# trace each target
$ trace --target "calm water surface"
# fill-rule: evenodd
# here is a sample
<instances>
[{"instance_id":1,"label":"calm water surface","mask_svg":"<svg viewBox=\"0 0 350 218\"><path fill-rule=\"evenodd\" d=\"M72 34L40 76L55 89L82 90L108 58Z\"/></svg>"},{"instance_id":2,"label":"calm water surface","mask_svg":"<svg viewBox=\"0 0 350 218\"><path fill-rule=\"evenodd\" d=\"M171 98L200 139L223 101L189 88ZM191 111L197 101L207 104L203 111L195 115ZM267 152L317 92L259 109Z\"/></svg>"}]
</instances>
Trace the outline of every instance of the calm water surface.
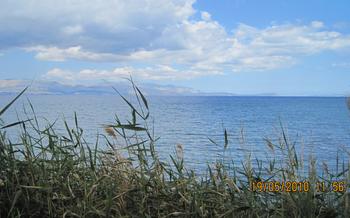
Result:
<instances>
[{"instance_id":1,"label":"calm water surface","mask_svg":"<svg viewBox=\"0 0 350 218\"><path fill-rule=\"evenodd\" d=\"M304 151L305 155L314 154L320 162L325 161L332 165L338 153L341 159L348 160L343 148L350 150L350 114L346 106L346 99L339 97L330 98L326 97L150 97L149 102L151 113L154 124L155 136L161 136L156 148L163 158L174 153L174 145L179 143L184 145L185 160L193 167L200 168L214 160L223 153L223 149L212 144L208 139L209 137L223 145L223 127L229 131L229 147L225 154L237 162L242 161L245 151L251 151L255 157L265 158L272 154L262 139L267 138L277 139L280 135L280 121L286 128L291 141L295 141L299 151ZM124 118L130 112L123 102L116 96L72 95L61 96L57 95L28 95L39 118L46 118L52 122L58 119L57 128L62 129L62 118L72 121L75 110L78 115L80 126L84 128L86 138L93 142L97 134L103 132L102 124L113 123L115 113ZM23 117L23 106L28 105L27 101L24 96L11 110L6 113L3 119L7 122L16 121L18 116ZM12 97L4 95L0 97L0 106L4 105ZM245 144L239 139L243 128ZM8 130L11 134L15 135L16 130Z\"/></svg>"}]
</instances>

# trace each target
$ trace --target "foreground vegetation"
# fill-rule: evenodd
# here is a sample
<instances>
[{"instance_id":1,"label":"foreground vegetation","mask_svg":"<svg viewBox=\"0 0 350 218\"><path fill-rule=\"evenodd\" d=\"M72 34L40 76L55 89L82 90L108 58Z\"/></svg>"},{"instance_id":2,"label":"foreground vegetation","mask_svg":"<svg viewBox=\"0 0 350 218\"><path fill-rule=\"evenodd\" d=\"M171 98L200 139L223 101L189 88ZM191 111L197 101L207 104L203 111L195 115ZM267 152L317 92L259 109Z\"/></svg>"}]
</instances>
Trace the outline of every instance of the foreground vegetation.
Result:
<instances>
[{"instance_id":1,"label":"foreground vegetation","mask_svg":"<svg viewBox=\"0 0 350 218\"><path fill-rule=\"evenodd\" d=\"M350 197L347 191L350 179L349 164L337 160L338 165L335 172L331 172L326 165L321 169L316 167L317 160L311 157L306 162L301 159L295 146L288 137L285 130L281 126L281 137L274 140L266 139L266 148L273 156L266 161L253 160L248 153L241 165L236 166L223 157L213 164L209 164L205 175L197 175L193 170L185 168L182 145L176 145L174 154L170 154L170 163L158 157L155 147L157 142L148 120L149 116L148 102L139 89L132 83L136 101L130 101L121 96L131 110L129 121L116 116L113 125L105 126L106 134L97 136L96 142L93 146L85 141L82 128L79 127L78 118L75 114L74 126L70 126L64 121L66 131L64 134L56 132L54 124L48 124L45 128L41 127L35 115L25 120L10 124L1 123L2 127L0 134L0 217L180 217L350 217ZM252 190L251 183L262 181L308 181L310 185L308 192L266 191ZM5 131L9 128L19 128L20 134L16 142L12 141ZM334 192L333 181L345 181L342 191ZM228 133L224 129L223 138L223 150L230 146ZM324 182L326 189L321 192L316 186L317 182ZM9 103L0 113L1 118L13 102ZM210 139L211 143L217 143Z\"/></svg>"}]
</instances>

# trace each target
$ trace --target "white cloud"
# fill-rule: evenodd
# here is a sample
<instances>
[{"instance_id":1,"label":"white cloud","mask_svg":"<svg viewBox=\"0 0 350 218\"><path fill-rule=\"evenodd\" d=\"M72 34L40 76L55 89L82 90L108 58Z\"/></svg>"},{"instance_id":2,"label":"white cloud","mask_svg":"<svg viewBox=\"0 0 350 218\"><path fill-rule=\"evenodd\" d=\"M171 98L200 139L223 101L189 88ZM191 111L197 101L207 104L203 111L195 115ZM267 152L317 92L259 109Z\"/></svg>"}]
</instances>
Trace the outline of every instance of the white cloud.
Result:
<instances>
[{"instance_id":1,"label":"white cloud","mask_svg":"<svg viewBox=\"0 0 350 218\"><path fill-rule=\"evenodd\" d=\"M263 71L284 68L296 64L299 56L310 55L329 50L334 51L350 48L350 37L334 31L319 31L321 24L315 21L307 25L277 25L262 29L255 28L251 26L240 24L231 36L225 30L220 24L214 21L186 21L174 27L170 27L163 31L162 36L153 41L157 49L146 50L142 49L127 53L99 53L83 50L80 46L76 46L63 49L56 47L33 47L29 49L37 52L37 58L44 60L56 60L75 59L95 61L108 61L121 63L130 67L134 63L146 63L149 67L143 69L137 68L128 69L138 77L151 80L168 79L181 79L221 73L225 71L239 72L244 71ZM167 70L159 67L158 65L169 66L178 66Z\"/></svg>"},{"instance_id":2,"label":"white cloud","mask_svg":"<svg viewBox=\"0 0 350 218\"><path fill-rule=\"evenodd\" d=\"M207 13L209 12L203 11L201 13L201 18L205 21L210 21L211 19L211 14Z\"/></svg>"},{"instance_id":3,"label":"white cloud","mask_svg":"<svg viewBox=\"0 0 350 218\"><path fill-rule=\"evenodd\" d=\"M67 35L74 35L78 34L83 33L83 27L80 25L75 25L71 26L67 26L62 29L62 32Z\"/></svg>"},{"instance_id":4,"label":"white cloud","mask_svg":"<svg viewBox=\"0 0 350 218\"><path fill-rule=\"evenodd\" d=\"M323 22L319 21L312 21L311 24L312 27L315 28L323 28L324 26Z\"/></svg>"},{"instance_id":5,"label":"white cloud","mask_svg":"<svg viewBox=\"0 0 350 218\"><path fill-rule=\"evenodd\" d=\"M20 84L21 84L21 81L19 80L0 80L0 89L8 89L16 87Z\"/></svg>"},{"instance_id":6,"label":"white cloud","mask_svg":"<svg viewBox=\"0 0 350 218\"><path fill-rule=\"evenodd\" d=\"M332 65L333 67L342 68L350 68L350 62L336 62L338 63L333 63Z\"/></svg>"},{"instance_id":7,"label":"white cloud","mask_svg":"<svg viewBox=\"0 0 350 218\"><path fill-rule=\"evenodd\" d=\"M63 61L70 59L84 60L93 61L107 61L120 60L124 57L117 55L115 55L111 53L97 53L83 50L80 46L74 46L66 48L61 48L54 46L50 47L40 46L33 46L35 47L31 47L24 49L28 51L33 51L37 52L35 57L40 60Z\"/></svg>"},{"instance_id":8,"label":"white cloud","mask_svg":"<svg viewBox=\"0 0 350 218\"><path fill-rule=\"evenodd\" d=\"M148 49L153 40L159 36L166 27L175 25L189 18L195 12L192 6L194 0L162 0L161 4L158 0L104 0L106 1L94 0L87 1L81 0L63 0L58 2L51 0L16 0L8 1L6 0L1 2L0 13L0 39L6 40L8 43L0 45L0 49L13 46L20 47L27 47L40 45L49 47L53 46L64 48L75 46L80 46L85 49L94 52L104 52L109 51L129 52L139 48L143 48Z\"/></svg>"},{"instance_id":9,"label":"white cloud","mask_svg":"<svg viewBox=\"0 0 350 218\"><path fill-rule=\"evenodd\" d=\"M92 84L97 82L106 81L119 81L132 76L139 79L154 80L169 80L184 79L184 80L193 78L203 76L203 72L192 70L179 70L169 66L161 65L151 67L140 68L130 67L132 66L115 68L112 70L85 69L78 71L74 71L64 70L59 68L55 68L49 71L44 75L42 79L49 80L59 81L66 84Z\"/></svg>"},{"instance_id":10,"label":"white cloud","mask_svg":"<svg viewBox=\"0 0 350 218\"><path fill-rule=\"evenodd\" d=\"M263 28L258 28L240 23L231 33L220 24L214 20L208 12L200 12L201 20L196 20L191 16L196 13L193 7L194 0L163 0L161 4L156 0L132 0L128 1L116 0L99 1L95 0L88 1L78 0L73 1L63 0L58 4L54 1L45 0L5 1L0 9L0 41L4 39L7 43L0 45L0 49L6 47L21 47L36 54L36 58L41 60L62 61L72 59L90 61L111 62L116 64L118 70L106 71L93 71L95 75L106 75L113 78L121 74L126 68L140 78L156 80L161 79L182 79L233 71L237 72L246 71L264 71L288 67L296 63L303 56L315 54L326 51L338 51L350 48L350 36L329 29L320 21L314 21L308 24L286 24L274 25ZM69 72L71 79L79 79L82 72ZM68 74L54 76L67 80ZM142 65L147 67L134 67Z\"/></svg>"}]
</instances>

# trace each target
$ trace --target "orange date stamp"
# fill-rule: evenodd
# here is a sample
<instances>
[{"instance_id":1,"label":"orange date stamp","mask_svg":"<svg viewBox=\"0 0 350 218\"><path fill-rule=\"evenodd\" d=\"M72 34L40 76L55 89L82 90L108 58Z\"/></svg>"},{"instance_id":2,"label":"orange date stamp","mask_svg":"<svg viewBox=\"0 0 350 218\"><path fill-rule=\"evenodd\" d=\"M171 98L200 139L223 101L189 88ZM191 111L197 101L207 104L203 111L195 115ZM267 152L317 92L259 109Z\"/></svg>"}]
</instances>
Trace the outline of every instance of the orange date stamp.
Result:
<instances>
[{"instance_id":1,"label":"orange date stamp","mask_svg":"<svg viewBox=\"0 0 350 218\"><path fill-rule=\"evenodd\" d=\"M254 182L250 182L250 190L254 192L309 192L311 189L317 192L345 192L347 187L346 186L345 181L334 181L329 184L327 184L324 182L317 182L312 187L309 181L256 181Z\"/></svg>"}]
</instances>

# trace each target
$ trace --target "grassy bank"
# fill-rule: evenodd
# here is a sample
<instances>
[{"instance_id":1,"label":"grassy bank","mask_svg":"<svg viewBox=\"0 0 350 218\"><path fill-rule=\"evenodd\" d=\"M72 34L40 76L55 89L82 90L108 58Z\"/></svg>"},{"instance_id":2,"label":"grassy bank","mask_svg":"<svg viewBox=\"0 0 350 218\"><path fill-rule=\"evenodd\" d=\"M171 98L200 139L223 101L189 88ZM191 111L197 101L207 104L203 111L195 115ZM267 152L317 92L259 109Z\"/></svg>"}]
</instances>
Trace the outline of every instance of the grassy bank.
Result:
<instances>
[{"instance_id":1,"label":"grassy bank","mask_svg":"<svg viewBox=\"0 0 350 218\"><path fill-rule=\"evenodd\" d=\"M1 123L2 127L0 134L0 217L182 217L350 217L350 199L347 191L350 181L349 164L337 160L337 169L332 173L325 164L322 170L316 167L317 159L310 157L305 164L282 126L281 135L277 140L266 139L266 149L273 157L267 161L251 160L249 153L238 167L221 159L208 166L205 176L197 176L193 170L185 168L182 145L175 146L173 154L169 154L171 162L164 162L156 153L157 139L154 135L149 120L148 102L137 87L132 83L135 94L135 101L130 101L121 96L130 109L130 117L126 118L115 117L114 124L105 126L105 134L97 135L95 144L91 145L85 141L83 129L79 125L78 115L75 116L74 125L70 126L65 122L65 133L57 134L55 124L49 124L45 127L40 126L36 116L28 116L28 119L11 124ZM293 191L294 188L281 190L287 181L308 182L308 189ZM6 134L7 128L17 128L20 133L16 141L12 141ZM223 149L231 145L226 129L223 133ZM1 118L10 107L12 102L0 112ZM31 106L28 114L36 114ZM265 184L274 184L270 190ZM274 153L282 155L277 158Z\"/></svg>"}]
</instances>

